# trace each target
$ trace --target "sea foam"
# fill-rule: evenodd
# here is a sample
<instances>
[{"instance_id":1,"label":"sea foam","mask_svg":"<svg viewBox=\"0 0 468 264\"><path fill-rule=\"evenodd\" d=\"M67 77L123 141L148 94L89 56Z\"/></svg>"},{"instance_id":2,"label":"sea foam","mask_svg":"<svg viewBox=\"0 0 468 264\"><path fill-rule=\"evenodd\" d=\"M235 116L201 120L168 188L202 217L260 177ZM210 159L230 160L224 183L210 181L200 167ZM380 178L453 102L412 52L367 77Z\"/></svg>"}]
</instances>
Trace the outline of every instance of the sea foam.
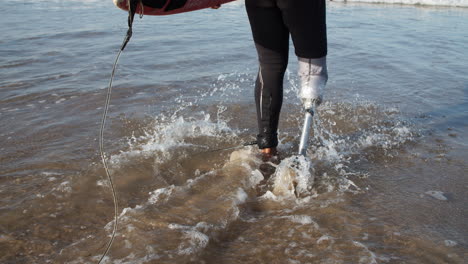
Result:
<instances>
[{"instance_id":1,"label":"sea foam","mask_svg":"<svg viewBox=\"0 0 468 264\"><path fill-rule=\"evenodd\" d=\"M397 4L418 5L442 6L468 7L468 1L466 0L332 0L335 2L350 2L371 3L376 3Z\"/></svg>"}]
</instances>

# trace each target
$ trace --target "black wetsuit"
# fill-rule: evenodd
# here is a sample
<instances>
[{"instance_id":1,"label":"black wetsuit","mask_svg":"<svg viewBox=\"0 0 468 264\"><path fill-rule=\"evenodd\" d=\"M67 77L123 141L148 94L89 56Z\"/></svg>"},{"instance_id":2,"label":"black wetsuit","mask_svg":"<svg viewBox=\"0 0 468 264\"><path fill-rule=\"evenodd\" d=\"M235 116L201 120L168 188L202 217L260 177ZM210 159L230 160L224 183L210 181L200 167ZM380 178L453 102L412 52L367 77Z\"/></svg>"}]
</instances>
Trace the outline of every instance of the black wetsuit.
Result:
<instances>
[{"instance_id":1,"label":"black wetsuit","mask_svg":"<svg viewBox=\"0 0 468 264\"><path fill-rule=\"evenodd\" d=\"M283 90L283 80L288 61L289 35L291 35L297 56L304 58L320 58L326 56L327 48L325 0L245 0L246 7L259 59L260 67L256 82L255 93L259 131L257 138L259 149L278 146L277 132L279 117L282 104Z\"/></svg>"}]
</instances>

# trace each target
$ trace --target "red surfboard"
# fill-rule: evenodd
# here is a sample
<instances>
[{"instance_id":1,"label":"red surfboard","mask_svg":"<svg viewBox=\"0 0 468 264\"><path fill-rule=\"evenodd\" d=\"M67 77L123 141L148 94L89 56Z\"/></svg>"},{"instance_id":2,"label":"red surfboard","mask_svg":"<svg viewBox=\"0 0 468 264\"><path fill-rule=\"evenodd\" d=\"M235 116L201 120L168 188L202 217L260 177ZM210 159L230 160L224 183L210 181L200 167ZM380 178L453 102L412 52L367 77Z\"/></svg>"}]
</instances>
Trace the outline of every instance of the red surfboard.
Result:
<instances>
[{"instance_id":1,"label":"red surfboard","mask_svg":"<svg viewBox=\"0 0 468 264\"><path fill-rule=\"evenodd\" d=\"M143 15L167 15L193 11L220 5L226 3L230 2L235 0L141 0L141 3L143 3L143 8L141 8L141 4L139 3L136 9L136 14L141 14L143 9ZM118 7L124 10L128 11L128 0L113 0L114 4Z\"/></svg>"}]
</instances>

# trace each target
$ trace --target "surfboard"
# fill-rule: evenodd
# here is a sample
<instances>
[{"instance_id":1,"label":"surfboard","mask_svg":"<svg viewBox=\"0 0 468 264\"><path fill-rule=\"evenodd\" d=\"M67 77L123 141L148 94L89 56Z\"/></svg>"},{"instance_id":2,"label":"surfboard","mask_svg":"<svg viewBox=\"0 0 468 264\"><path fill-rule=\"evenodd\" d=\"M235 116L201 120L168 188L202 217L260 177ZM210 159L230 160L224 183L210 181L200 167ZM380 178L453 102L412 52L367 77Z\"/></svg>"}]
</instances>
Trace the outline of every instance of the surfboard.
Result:
<instances>
[{"instance_id":1,"label":"surfboard","mask_svg":"<svg viewBox=\"0 0 468 264\"><path fill-rule=\"evenodd\" d=\"M142 12L144 16L145 15L168 15L198 10L215 6L230 2L235 0L140 0L143 5L142 9L140 2L136 9L136 13L141 15ZM128 11L128 0L113 0L114 4L121 9Z\"/></svg>"}]
</instances>

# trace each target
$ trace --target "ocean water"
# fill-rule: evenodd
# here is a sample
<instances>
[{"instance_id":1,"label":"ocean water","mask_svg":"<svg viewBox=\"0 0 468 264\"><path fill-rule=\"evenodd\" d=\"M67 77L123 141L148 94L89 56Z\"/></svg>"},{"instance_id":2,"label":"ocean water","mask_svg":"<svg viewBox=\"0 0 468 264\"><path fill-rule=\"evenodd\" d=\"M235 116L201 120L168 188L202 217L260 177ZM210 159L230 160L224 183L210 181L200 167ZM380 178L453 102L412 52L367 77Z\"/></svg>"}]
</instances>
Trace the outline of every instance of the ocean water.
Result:
<instances>
[{"instance_id":1,"label":"ocean water","mask_svg":"<svg viewBox=\"0 0 468 264\"><path fill-rule=\"evenodd\" d=\"M237 1L221 8L163 17L145 17L135 20L133 37L121 58L117 71L105 137L105 146L120 205L117 236L103 263L468 263L468 182L467 178L468 122L468 16L467 1L378 1L390 3L403 2L416 5L373 4L332 1L328 3L329 79L324 104L318 109L307 157L296 157L303 115L297 96L297 67L292 47L289 66L285 81L285 98L280 124L280 159L265 163L254 146L218 151L253 140L256 133L253 87L257 69L257 59L243 3ZM112 197L98 153L99 126L113 61L126 31L126 13L114 7L112 1L40 0L5 1L1 17L0 66L0 263L92 263L98 261L109 239L114 221Z\"/></svg>"},{"instance_id":2,"label":"ocean water","mask_svg":"<svg viewBox=\"0 0 468 264\"><path fill-rule=\"evenodd\" d=\"M332 1L336 2L359 3L364 3L391 4L414 5L436 6L440 6L463 7L468 7L468 1L466 0L329 0Z\"/></svg>"}]
</instances>

